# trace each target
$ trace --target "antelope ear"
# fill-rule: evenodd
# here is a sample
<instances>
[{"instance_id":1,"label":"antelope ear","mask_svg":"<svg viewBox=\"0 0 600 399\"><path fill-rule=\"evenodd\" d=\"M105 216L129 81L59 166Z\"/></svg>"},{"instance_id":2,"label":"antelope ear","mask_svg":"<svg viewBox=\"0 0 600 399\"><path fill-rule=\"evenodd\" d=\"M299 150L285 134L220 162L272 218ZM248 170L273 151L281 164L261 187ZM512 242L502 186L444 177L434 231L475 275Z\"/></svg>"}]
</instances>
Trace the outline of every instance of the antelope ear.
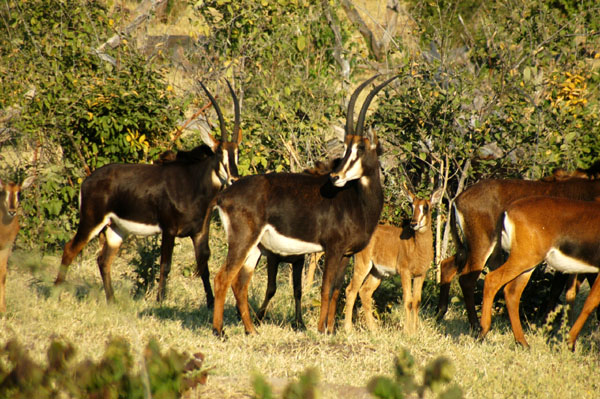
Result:
<instances>
[{"instance_id":1,"label":"antelope ear","mask_svg":"<svg viewBox=\"0 0 600 399\"><path fill-rule=\"evenodd\" d=\"M443 196L443 187L440 187L432 194L431 199L431 204L434 205L440 202Z\"/></svg>"},{"instance_id":2,"label":"antelope ear","mask_svg":"<svg viewBox=\"0 0 600 399\"><path fill-rule=\"evenodd\" d=\"M215 152L217 148L220 143L210 132L209 130L210 130L208 126L201 123L200 126L200 136L203 142L207 145Z\"/></svg>"},{"instance_id":3,"label":"antelope ear","mask_svg":"<svg viewBox=\"0 0 600 399\"><path fill-rule=\"evenodd\" d=\"M405 182L404 181L401 185L401 190L411 203L413 203L416 196L412 192L407 186Z\"/></svg>"},{"instance_id":4,"label":"antelope ear","mask_svg":"<svg viewBox=\"0 0 600 399\"><path fill-rule=\"evenodd\" d=\"M35 176L28 176L21 184L21 189L25 189L29 187L34 181L35 180Z\"/></svg>"}]
</instances>

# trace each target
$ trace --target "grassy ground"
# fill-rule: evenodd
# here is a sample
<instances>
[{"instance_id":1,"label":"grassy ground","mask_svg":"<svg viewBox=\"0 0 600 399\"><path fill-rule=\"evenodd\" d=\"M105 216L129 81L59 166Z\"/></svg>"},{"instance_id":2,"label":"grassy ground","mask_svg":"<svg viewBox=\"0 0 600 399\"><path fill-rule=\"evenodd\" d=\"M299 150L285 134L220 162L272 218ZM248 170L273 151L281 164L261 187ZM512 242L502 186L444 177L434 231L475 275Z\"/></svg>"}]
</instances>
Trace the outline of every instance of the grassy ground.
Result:
<instances>
[{"instance_id":1,"label":"grassy ground","mask_svg":"<svg viewBox=\"0 0 600 399\"><path fill-rule=\"evenodd\" d=\"M163 350L171 348L192 353L203 352L211 372L207 384L189 393L188 397L245 398L252 396L251 379L256 372L264 375L278 389L310 367L316 368L320 376L320 389L324 398L353 398L368 397L364 388L374 375L391 375L394 356L403 348L408 348L420 367L441 355L450 358L457 370L454 381L460 385L468 398L542 397L547 398L593 398L600 392L600 382L597 378L600 336L595 318L591 318L581 335L575 353L568 352L564 343L549 345L541 328L526 331L532 349L525 350L515 345L507 321L501 316L495 316L493 328L485 342L479 344L469 334L462 304L455 304L443 322L437 324L433 318L433 306L424 312L419 333L409 337L402 332L403 310L399 303L383 314L380 327L374 334L358 328L351 335L340 332L332 336L317 333L319 286L307 289L304 296L306 332L295 332L289 327L293 316L293 301L289 279L289 266L282 267L278 290L269 313L270 320L258 328L258 336L246 336L233 306L233 295L229 292L225 315L225 327L229 338L225 341L217 340L211 333L212 314L206 310L204 294L200 280L184 275L193 263L193 252L189 240L179 240L174 255L174 264L169 281L167 299L159 305L155 300L155 289L139 301L132 298L136 276L132 264L136 243L131 241L124 245L121 257L115 262L112 273L117 303L107 306L95 260L98 248L95 240L87 247L70 269L65 287L55 288L52 283L60 261L60 254L16 250L10 262L7 289L8 312L0 321L0 345L17 336L37 361L43 362L50 339L58 336L71 341L77 349L79 359L100 357L110 337L121 336L128 339L137 358L150 338L157 338ZM266 282L266 270L261 263L253 279L250 295L253 307L257 309L262 300ZM212 274L220 267L225 251L222 230L212 229L211 247L214 253L210 263ZM430 297L425 300L432 304L438 299Z\"/></svg>"}]
</instances>

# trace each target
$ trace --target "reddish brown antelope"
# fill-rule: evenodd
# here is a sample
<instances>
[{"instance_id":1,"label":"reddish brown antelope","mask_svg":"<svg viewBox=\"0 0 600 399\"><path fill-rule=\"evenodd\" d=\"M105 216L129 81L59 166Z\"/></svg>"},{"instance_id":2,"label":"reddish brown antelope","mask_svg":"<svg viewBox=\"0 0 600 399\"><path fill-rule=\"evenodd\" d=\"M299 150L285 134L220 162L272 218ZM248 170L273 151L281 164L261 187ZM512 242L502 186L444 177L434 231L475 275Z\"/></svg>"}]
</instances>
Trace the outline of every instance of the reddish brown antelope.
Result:
<instances>
[{"instance_id":1,"label":"reddish brown antelope","mask_svg":"<svg viewBox=\"0 0 600 399\"><path fill-rule=\"evenodd\" d=\"M367 96L361 109L354 132L352 115L355 101L360 91L376 78L376 75L359 86L352 95L348 107L346 126L345 153L339 165L328 175L321 176L298 173L275 173L245 177L216 196L215 203L227 234L229 247L226 260L214 280L215 300L213 319L213 330L216 335L223 335L223 315L226 292L232 286L240 314L247 334L256 332L250 317L248 302L248 286L260 254L259 245L274 253L285 256L319 252L325 252L325 262L321 295L321 307L318 330L333 332L336 304L349 257L366 246L379 218L383 203L379 161L380 146L374 133L363 134L365 116L369 105L376 93L396 77L391 78L374 88Z\"/></svg>"},{"instance_id":2,"label":"reddish brown antelope","mask_svg":"<svg viewBox=\"0 0 600 399\"><path fill-rule=\"evenodd\" d=\"M498 267L500 260L491 257L495 244L495 227L498 219L509 204L518 199L533 196L550 196L589 201L600 195L600 180L572 178L567 180L545 181L531 181L514 179L500 180L484 180L475 184L460 194L455 201L453 216L456 222L452 226L454 242L458 249L453 262L447 262L442 270L440 293L438 308L438 319L443 318L448 306L450 284L456 273L460 274L459 281L462 290L471 328L475 330L480 329L475 304L474 291L477 280L487 261L490 267ZM461 231L463 239L458 235Z\"/></svg>"},{"instance_id":3,"label":"reddish brown antelope","mask_svg":"<svg viewBox=\"0 0 600 399\"><path fill-rule=\"evenodd\" d=\"M529 197L514 202L507 208L499 222L498 244L510 255L504 264L488 273L485 279L481 321L481 339L488 333L491 323L492 302L497 291L505 285L504 294L513 332L517 342L527 347L519 317L519 303L521 295L535 267L544 260L549 266L564 273L598 273L600 269L600 238L598 234L600 227L600 203L596 201L580 201L561 198L539 197ZM600 303L600 279L596 279L584 304L583 309L569 333L568 344L573 349L578 335L589 315Z\"/></svg>"},{"instance_id":4,"label":"reddish brown antelope","mask_svg":"<svg viewBox=\"0 0 600 399\"><path fill-rule=\"evenodd\" d=\"M0 179L0 313L6 312L6 301L5 292L7 272L7 265L14 241L20 228L18 218L19 196L21 191L27 188L32 184L34 177L32 176L25 179L20 185L13 182L4 182Z\"/></svg>"},{"instance_id":5,"label":"reddish brown antelope","mask_svg":"<svg viewBox=\"0 0 600 399\"><path fill-rule=\"evenodd\" d=\"M412 204L413 213L409 224L402 227L387 225L379 225L375 230L367 247L355 255L355 262L352 280L346 289L346 297L344 329L349 333L352 328L352 315L357 294L360 294L367 327L372 330L376 327L372 312L372 295L380 284L382 279L391 275L400 274L402 283L403 299L406 317L405 330L411 333L415 332L418 326L418 313L421 300L422 286L428 269L434 260L433 243L433 234L431 228L431 210L441 199L443 192L442 188L435 191L430 198L420 199L405 187L404 191Z\"/></svg>"},{"instance_id":6,"label":"reddish brown antelope","mask_svg":"<svg viewBox=\"0 0 600 399\"><path fill-rule=\"evenodd\" d=\"M104 243L98 262L107 300L111 302L114 298L110 274L111 265L124 238L127 234L144 235L162 234L159 284L157 297L159 301L164 298L167 278L170 270L175 237L190 237L193 242L197 264L197 272L202 278L206 295L207 306L211 308L214 301L209 279L208 260L210 253L207 236L201 234L209 203L218 191L238 179L238 147L241 140L239 103L231 85L227 82L234 102L235 118L232 141L228 141L223 116L217 103L205 86L200 83L215 108L219 119L221 134L220 141L208 134L211 146L202 145L190 151L179 151L174 160L166 158L161 164L109 164L94 171L82 184L80 194L80 221L76 235L64 248L61 265L55 284L63 283L69 266L75 257L92 238L100 233Z\"/></svg>"}]
</instances>

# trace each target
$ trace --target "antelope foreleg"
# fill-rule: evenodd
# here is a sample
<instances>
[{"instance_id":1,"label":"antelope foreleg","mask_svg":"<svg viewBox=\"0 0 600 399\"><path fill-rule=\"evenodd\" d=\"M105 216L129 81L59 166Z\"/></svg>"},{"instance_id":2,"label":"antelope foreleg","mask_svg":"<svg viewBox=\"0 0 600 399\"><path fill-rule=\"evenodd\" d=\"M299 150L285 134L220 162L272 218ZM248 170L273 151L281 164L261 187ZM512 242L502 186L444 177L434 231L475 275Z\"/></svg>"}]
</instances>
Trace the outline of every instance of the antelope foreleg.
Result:
<instances>
[{"instance_id":1,"label":"antelope foreleg","mask_svg":"<svg viewBox=\"0 0 600 399\"><path fill-rule=\"evenodd\" d=\"M352 329L352 322L353 310L356 298L359 291L369 273L372 266L371 262L368 256L365 256L359 253L355 255L354 269L352 278L346 289L346 301L344 309L344 329L348 334Z\"/></svg>"}]
</instances>

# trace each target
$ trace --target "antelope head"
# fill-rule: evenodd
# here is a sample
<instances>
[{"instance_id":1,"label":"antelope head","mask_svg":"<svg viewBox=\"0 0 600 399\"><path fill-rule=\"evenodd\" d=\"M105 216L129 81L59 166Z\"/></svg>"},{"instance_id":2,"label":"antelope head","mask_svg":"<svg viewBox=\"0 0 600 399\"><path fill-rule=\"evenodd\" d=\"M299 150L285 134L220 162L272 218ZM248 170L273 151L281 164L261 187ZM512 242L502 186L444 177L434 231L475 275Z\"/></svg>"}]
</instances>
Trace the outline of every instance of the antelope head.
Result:
<instances>
[{"instance_id":1,"label":"antelope head","mask_svg":"<svg viewBox=\"0 0 600 399\"><path fill-rule=\"evenodd\" d=\"M377 86L369 93L364 102L360 111L355 130L353 123L353 113L356 100L360 92L379 75L375 75L360 85L351 96L348 106L345 132L344 151L344 155L340 163L330 175L330 179L335 186L342 187L347 183L353 180L360 179L363 184L367 183L366 179L374 172L379 173L378 168L378 157L381 152L381 148L375 133L370 130L365 136L364 132L364 122L367 110L374 96L385 86L398 77L397 75L389 79Z\"/></svg>"},{"instance_id":2,"label":"antelope head","mask_svg":"<svg viewBox=\"0 0 600 399\"><path fill-rule=\"evenodd\" d=\"M205 140L217 156L218 160L218 168L216 172L216 177L222 186L228 186L239 179L237 166L238 162L238 148L242 137L240 129L240 114L239 103L236 95L229 82L226 80L228 86L234 103L235 120L231 140L227 142L227 134L223 115L219 106L215 99L201 81L200 84L212 103L218 116L221 134L221 140L218 140L207 132Z\"/></svg>"}]
</instances>

